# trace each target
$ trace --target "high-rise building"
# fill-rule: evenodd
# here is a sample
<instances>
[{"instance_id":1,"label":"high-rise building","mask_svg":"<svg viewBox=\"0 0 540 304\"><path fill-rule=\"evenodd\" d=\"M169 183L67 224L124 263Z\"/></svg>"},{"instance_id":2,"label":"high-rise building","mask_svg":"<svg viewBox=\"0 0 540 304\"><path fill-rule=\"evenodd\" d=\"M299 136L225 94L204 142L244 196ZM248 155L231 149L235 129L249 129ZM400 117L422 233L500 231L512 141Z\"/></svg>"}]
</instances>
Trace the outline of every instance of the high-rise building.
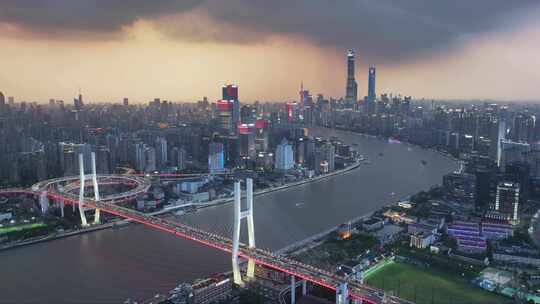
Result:
<instances>
[{"instance_id":1,"label":"high-rise building","mask_svg":"<svg viewBox=\"0 0 540 304\"><path fill-rule=\"evenodd\" d=\"M357 83L355 79L355 54L353 50L349 50L347 56L347 73L346 96L346 101L349 106L356 104L357 100Z\"/></svg>"},{"instance_id":2,"label":"high-rise building","mask_svg":"<svg viewBox=\"0 0 540 304\"><path fill-rule=\"evenodd\" d=\"M234 134L236 127L233 120L233 115L234 101L224 100L217 101L217 107L219 126L220 131L225 135Z\"/></svg>"},{"instance_id":3,"label":"high-rise building","mask_svg":"<svg viewBox=\"0 0 540 304\"><path fill-rule=\"evenodd\" d=\"M310 108L311 107L312 99L311 94L310 96L309 90L305 90L303 86L303 82L301 82L301 86L299 94L300 95L299 104L299 117L301 120L305 120L306 116L306 108Z\"/></svg>"},{"instance_id":4,"label":"high-rise building","mask_svg":"<svg viewBox=\"0 0 540 304\"><path fill-rule=\"evenodd\" d=\"M368 73L368 98L373 102L375 102L376 96L376 90L375 92L376 86L376 68L374 67L370 67Z\"/></svg>"},{"instance_id":5,"label":"high-rise building","mask_svg":"<svg viewBox=\"0 0 540 304\"><path fill-rule=\"evenodd\" d=\"M367 113L371 114L375 112L376 108L376 90L375 92L376 84L376 71L375 67L370 67L368 71L368 94L364 99L364 111Z\"/></svg>"},{"instance_id":6,"label":"high-rise building","mask_svg":"<svg viewBox=\"0 0 540 304\"><path fill-rule=\"evenodd\" d=\"M520 187L518 183L504 182L500 182L497 187L496 199L494 209L507 217L507 219L514 221L519 221L519 207Z\"/></svg>"},{"instance_id":7,"label":"high-rise building","mask_svg":"<svg viewBox=\"0 0 540 304\"><path fill-rule=\"evenodd\" d=\"M214 173L220 172L224 170L224 163L225 159L224 154L224 147L223 143L217 142L211 142L209 145L209 151L208 162L209 172L213 174Z\"/></svg>"},{"instance_id":8,"label":"high-rise building","mask_svg":"<svg viewBox=\"0 0 540 304\"><path fill-rule=\"evenodd\" d=\"M0 105L5 105L5 97L3 93L1 91L0 93Z\"/></svg>"},{"instance_id":9,"label":"high-rise building","mask_svg":"<svg viewBox=\"0 0 540 304\"><path fill-rule=\"evenodd\" d=\"M289 170L293 168L295 163L294 160L294 154L292 146L288 142L284 137L281 143L277 146L275 156L275 168L282 171Z\"/></svg>"},{"instance_id":10,"label":"high-rise building","mask_svg":"<svg viewBox=\"0 0 540 304\"><path fill-rule=\"evenodd\" d=\"M173 164L177 167L177 170L185 170L187 165L186 163L187 161L187 153L185 149L176 147L172 149L172 155L173 159L172 160Z\"/></svg>"},{"instance_id":11,"label":"high-rise building","mask_svg":"<svg viewBox=\"0 0 540 304\"><path fill-rule=\"evenodd\" d=\"M163 137L160 136L156 138L156 141L157 165L160 169L161 168L167 165L168 159L167 140Z\"/></svg>"},{"instance_id":12,"label":"high-rise building","mask_svg":"<svg viewBox=\"0 0 540 304\"><path fill-rule=\"evenodd\" d=\"M129 99L126 97L124 97L123 100L123 104L124 106L128 106L129 104Z\"/></svg>"},{"instance_id":13,"label":"high-rise building","mask_svg":"<svg viewBox=\"0 0 540 304\"><path fill-rule=\"evenodd\" d=\"M238 123L239 123L241 118L240 115L240 104L238 96L238 87L235 85L227 84L222 87L222 99L225 100L232 102L232 122L235 127Z\"/></svg>"},{"instance_id":14,"label":"high-rise building","mask_svg":"<svg viewBox=\"0 0 540 304\"><path fill-rule=\"evenodd\" d=\"M255 139L255 133L256 131L255 124L238 124L239 150L239 156L244 158L248 158L255 159L256 150Z\"/></svg>"},{"instance_id":15,"label":"high-rise building","mask_svg":"<svg viewBox=\"0 0 540 304\"><path fill-rule=\"evenodd\" d=\"M145 172L152 172L156 171L156 149L152 147L148 146L146 146L144 151L145 159Z\"/></svg>"},{"instance_id":16,"label":"high-rise building","mask_svg":"<svg viewBox=\"0 0 540 304\"><path fill-rule=\"evenodd\" d=\"M471 205L475 203L476 195L476 177L475 175L462 172L453 172L443 176L443 185L451 196L455 199L465 203L471 204Z\"/></svg>"},{"instance_id":17,"label":"high-rise building","mask_svg":"<svg viewBox=\"0 0 540 304\"><path fill-rule=\"evenodd\" d=\"M82 109L84 105L83 98L82 94L80 94L79 93L78 98L74 98L74 107L77 111L78 110Z\"/></svg>"},{"instance_id":18,"label":"high-rise building","mask_svg":"<svg viewBox=\"0 0 540 304\"><path fill-rule=\"evenodd\" d=\"M145 162L146 164L145 157L145 144L141 142L134 144L135 152L135 167L138 171L143 172L144 172L145 168Z\"/></svg>"},{"instance_id":19,"label":"high-rise building","mask_svg":"<svg viewBox=\"0 0 540 304\"><path fill-rule=\"evenodd\" d=\"M241 122L244 124L254 124L257 119L257 112L256 108L252 105L245 105L241 107Z\"/></svg>"},{"instance_id":20,"label":"high-rise building","mask_svg":"<svg viewBox=\"0 0 540 304\"><path fill-rule=\"evenodd\" d=\"M497 152L496 159L498 167L501 167L502 155L502 144L504 140L505 142L506 136L506 121L505 119L501 117L498 122L497 143L496 141Z\"/></svg>"},{"instance_id":21,"label":"high-rise building","mask_svg":"<svg viewBox=\"0 0 540 304\"><path fill-rule=\"evenodd\" d=\"M515 142L507 140L504 140L499 143L500 155L498 162L501 171L505 172L507 165L517 162L525 162L526 160L527 153L531 151L530 146L528 143Z\"/></svg>"},{"instance_id":22,"label":"high-rise building","mask_svg":"<svg viewBox=\"0 0 540 304\"><path fill-rule=\"evenodd\" d=\"M79 171L78 154L83 154L84 164L85 171L91 168L91 156L92 148L90 144L80 144L64 142L59 142L59 153L60 167L64 175L64 176L68 176L77 175Z\"/></svg>"},{"instance_id":23,"label":"high-rise building","mask_svg":"<svg viewBox=\"0 0 540 304\"><path fill-rule=\"evenodd\" d=\"M299 108L297 103L295 102L287 102L285 105L285 109L287 121L290 122L294 122L298 116L298 110Z\"/></svg>"},{"instance_id":24,"label":"high-rise building","mask_svg":"<svg viewBox=\"0 0 540 304\"><path fill-rule=\"evenodd\" d=\"M98 174L108 174L111 172L111 168L113 168L111 161L111 151L105 146L98 146L100 147L96 147L96 170Z\"/></svg>"},{"instance_id":25,"label":"high-rise building","mask_svg":"<svg viewBox=\"0 0 540 304\"><path fill-rule=\"evenodd\" d=\"M316 173L326 173L331 172L335 170L335 148L331 143L326 143L315 149L314 155L315 169L314 167Z\"/></svg>"},{"instance_id":26,"label":"high-rise building","mask_svg":"<svg viewBox=\"0 0 540 304\"><path fill-rule=\"evenodd\" d=\"M528 113L519 113L514 117L514 121L513 126L510 132L511 137L513 141L520 142L531 142L535 140L534 130L535 132L536 119L535 115Z\"/></svg>"}]
</instances>

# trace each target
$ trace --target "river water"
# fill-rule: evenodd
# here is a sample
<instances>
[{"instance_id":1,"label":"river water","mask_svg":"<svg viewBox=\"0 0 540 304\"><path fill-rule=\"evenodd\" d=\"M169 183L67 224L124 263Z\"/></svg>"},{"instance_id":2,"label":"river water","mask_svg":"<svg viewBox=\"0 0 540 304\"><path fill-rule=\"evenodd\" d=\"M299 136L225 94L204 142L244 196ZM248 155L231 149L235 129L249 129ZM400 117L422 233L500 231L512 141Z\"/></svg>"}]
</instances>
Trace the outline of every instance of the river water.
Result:
<instances>
[{"instance_id":1,"label":"river water","mask_svg":"<svg viewBox=\"0 0 540 304\"><path fill-rule=\"evenodd\" d=\"M140 225L131 225L120 229L99 231L58 240L0 252L0 303L120 303L127 298L142 299L149 298L155 293L168 291L181 281L188 281L230 269L230 257L223 253ZM312 131L315 136L325 137L336 136L346 143L357 143L356 149L372 161L348 173L290 189L255 197L254 211L257 247L278 249L358 216L371 212L388 203L440 183L444 174L456 169L457 163L435 152L404 144L391 144L386 141L341 131L318 129ZM195 226L232 236L232 208L230 204L207 209L175 219ZM426 165L421 164L422 159L426 161Z\"/></svg>"}]
</instances>

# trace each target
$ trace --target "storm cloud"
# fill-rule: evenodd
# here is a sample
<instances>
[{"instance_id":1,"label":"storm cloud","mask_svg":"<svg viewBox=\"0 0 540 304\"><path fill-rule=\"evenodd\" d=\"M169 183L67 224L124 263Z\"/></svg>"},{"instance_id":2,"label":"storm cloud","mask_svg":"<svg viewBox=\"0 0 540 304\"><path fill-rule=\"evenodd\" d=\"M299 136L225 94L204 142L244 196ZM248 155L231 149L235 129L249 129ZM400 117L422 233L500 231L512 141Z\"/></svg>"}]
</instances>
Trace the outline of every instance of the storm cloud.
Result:
<instances>
[{"instance_id":1,"label":"storm cloud","mask_svg":"<svg viewBox=\"0 0 540 304\"><path fill-rule=\"evenodd\" d=\"M510 22L519 19L526 11L539 5L536 0L509 1L505 0L455 0L451 1L423 0L151 0L96 0L92 1L74 0L1 0L0 5L0 22L17 25L28 30L37 32L58 31L116 32L138 20L150 20L162 25L165 33L178 39L199 41L206 40L228 43L256 43L274 35L304 38L320 46L344 49L353 47L372 60L402 60L417 57L427 53L446 50L463 37L504 29ZM199 14L201 19L192 15Z\"/></svg>"}]
</instances>

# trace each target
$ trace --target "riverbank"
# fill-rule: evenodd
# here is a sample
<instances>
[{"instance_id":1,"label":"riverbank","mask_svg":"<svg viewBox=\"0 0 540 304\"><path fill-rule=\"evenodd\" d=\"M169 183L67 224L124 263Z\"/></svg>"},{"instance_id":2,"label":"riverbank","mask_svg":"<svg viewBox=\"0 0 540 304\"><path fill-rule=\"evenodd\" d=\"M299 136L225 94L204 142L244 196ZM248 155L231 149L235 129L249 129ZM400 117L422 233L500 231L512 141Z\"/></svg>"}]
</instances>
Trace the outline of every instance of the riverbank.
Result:
<instances>
[{"instance_id":1,"label":"riverbank","mask_svg":"<svg viewBox=\"0 0 540 304\"><path fill-rule=\"evenodd\" d=\"M68 237L83 234L101 230L108 229L114 227L117 223L122 221L117 221L119 222L115 222L97 225L91 226L87 228L80 229L66 232L61 232L50 235L45 236L31 239L20 242L13 243L0 246L0 251L2 251L21 247L39 243L51 241Z\"/></svg>"},{"instance_id":2,"label":"riverbank","mask_svg":"<svg viewBox=\"0 0 540 304\"><path fill-rule=\"evenodd\" d=\"M459 158L456 157L445 150L437 148L430 147L426 147L406 141L399 141L402 143L421 149L435 152L439 154L455 161L459 161ZM320 127L325 129L334 130L338 130L342 132L346 132L347 133L360 135L364 136L368 138L380 139L381 140L388 140L392 138L393 137L389 137L378 135L373 135L366 133L361 132L343 128L338 128Z\"/></svg>"},{"instance_id":3,"label":"riverbank","mask_svg":"<svg viewBox=\"0 0 540 304\"><path fill-rule=\"evenodd\" d=\"M362 161L356 161L355 163L349 166L339 170L329 173L317 176L307 179L299 181L288 183L281 186L258 190L259 191L254 191L253 196L255 197L260 196L271 193L285 190L307 184L312 183L326 179L332 177L346 173L359 167L362 163ZM200 208L212 207L234 202L234 197L225 198L219 199L204 203L192 204L192 206ZM241 195L244 199L245 194Z\"/></svg>"},{"instance_id":4,"label":"riverbank","mask_svg":"<svg viewBox=\"0 0 540 304\"><path fill-rule=\"evenodd\" d=\"M92 232L130 224L133 223L129 220L119 220L110 223L95 225L85 228L61 233L57 233L37 238L0 246L0 251L12 249L44 242L52 241L68 237ZM260 196L274 192L281 191L309 183L315 182L348 172L357 168L361 165L362 162L358 161L353 164L345 168L326 174L317 176L313 178L286 184L278 187L274 187L257 191L254 192L254 196ZM180 209L188 207L205 208L223 205L232 202L234 197L214 200L210 202L197 204L189 203L179 205L149 213L151 216L165 215Z\"/></svg>"}]
</instances>

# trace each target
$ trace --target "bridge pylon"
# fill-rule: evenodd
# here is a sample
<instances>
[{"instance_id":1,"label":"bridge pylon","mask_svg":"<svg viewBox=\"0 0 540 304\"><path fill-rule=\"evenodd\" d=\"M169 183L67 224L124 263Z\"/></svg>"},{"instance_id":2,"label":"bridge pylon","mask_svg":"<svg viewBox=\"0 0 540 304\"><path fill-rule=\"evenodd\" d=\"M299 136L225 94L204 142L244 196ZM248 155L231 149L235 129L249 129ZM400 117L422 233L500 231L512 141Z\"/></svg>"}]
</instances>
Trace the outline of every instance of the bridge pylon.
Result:
<instances>
[{"instance_id":1,"label":"bridge pylon","mask_svg":"<svg viewBox=\"0 0 540 304\"><path fill-rule=\"evenodd\" d=\"M48 194L46 190L40 192L39 201L41 210L44 215L48 210L49 206L49 203Z\"/></svg>"},{"instance_id":2,"label":"bridge pylon","mask_svg":"<svg viewBox=\"0 0 540 304\"><path fill-rule=\"evenodd\" d=\"M234 283L238 285L243 285L243 283L238 262L238 255L240 240L241 221L243 218L247 218L248 236L248 248L255 248L254 220L253 215L253 180L249 178L246 181L246 195L247 209L242 212L241 199L241 185L240 181L235 182L234 187L234 223L232 257L232 262ZM251 257L248 261L247 273L246 275L248 279L253 279L255 275L255 261Z\"/></svg>"},{"instance_id":3,"label":"bridge pylon","mask_svg":"<svg viewBox=\"0 0 540 304\"><path fill-rule=\"evenodd\" d=\"M95 152L91 152L91 156L92 174L93 188L95 200L96 202L100 200L100 196L99 191L97 179L96 164L96 156ZM100 209L96 207L95 211L94 220L94 224L99 224L100 222Z\"/></svg>"},{"instance_id":4,"label":"bridge pylon","mask_svg":"<svg viewBox=\"0 0 540 304\"><path fill-rule=\"evenodd\" d=\"M81 220L81 225L84 227L88 226L87 220L84 211L84 207L83 205L84 201L85 185L85 181L84 162L83 155L81 152L79 155L79 161L80 183L79 196L78 207Z\"/></svg>"},{"instance_id":5,"label":"bridge pylon","mask_svg":"<svg viewBox=\"0 0 540 304\"><path fill-rule=\"evenodd\" d=\"M343 282L338 285L336 289L336 304L348 304L349 302L349 295L348 284L345 282Z\"/></svg>"}]
</instances>

